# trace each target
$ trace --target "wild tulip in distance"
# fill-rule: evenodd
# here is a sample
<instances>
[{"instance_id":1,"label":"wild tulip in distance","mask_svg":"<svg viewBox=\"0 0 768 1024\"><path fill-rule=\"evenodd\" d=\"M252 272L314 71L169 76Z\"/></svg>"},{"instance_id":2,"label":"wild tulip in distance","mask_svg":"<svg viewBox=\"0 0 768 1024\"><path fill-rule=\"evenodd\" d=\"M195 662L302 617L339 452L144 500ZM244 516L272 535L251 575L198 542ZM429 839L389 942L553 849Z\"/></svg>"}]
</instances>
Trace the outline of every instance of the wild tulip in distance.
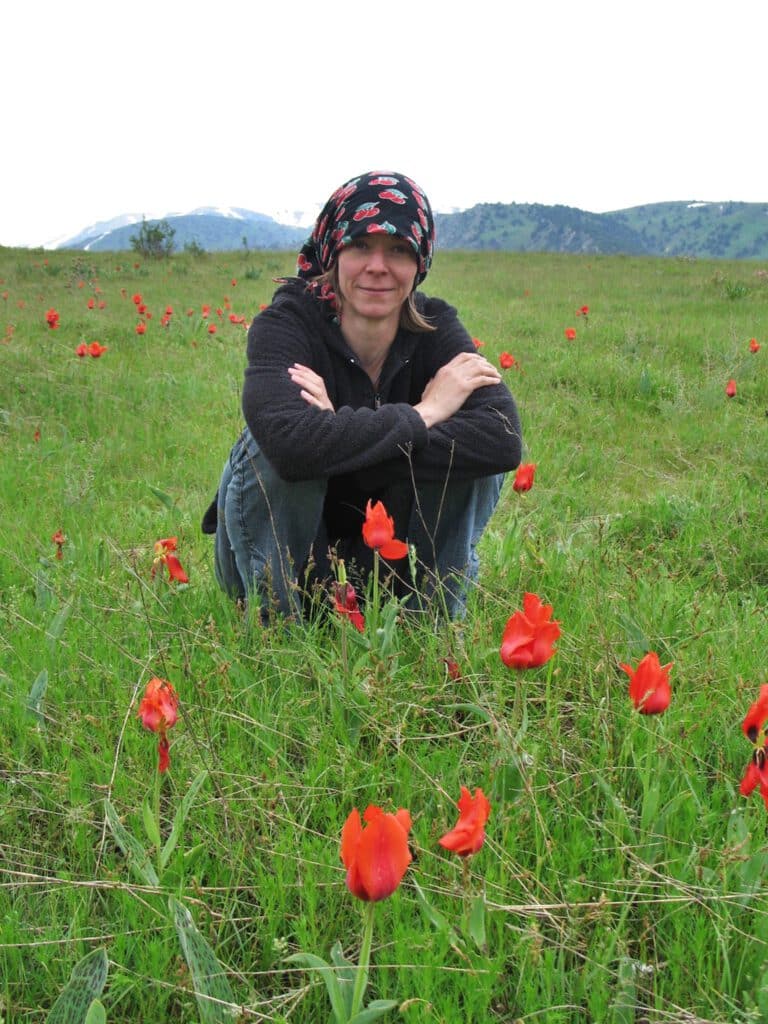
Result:
<instances>
[{"instance_id":1,"label":"wild tulip in distance","mask_svg":"<svg viewBox=\"0 0 768 1024\"><path fill-rule=\"evenodd\" d=\"M476 789L474 798L466 787L461 786L461 794L457 805L459 810L459 819L455 827L437 841L446 849L464 857L477 853L481 848L485 840L485 826L490 813L490 803L481 789Z\"/></svg>"},{"instance_id":2,"label":"wild tulip in distance","mask_svg":"<svg viewBox=\"0 0 768 1024\"><path fill-rule=\"evenodd\" d=\"M755 338L751 338L749 344L750 352L754 354L760 350L760 345Z\"/></svg>"},{"instance_id":3,"label":"wild tulip in distance","mask_svg":"<svg viewBox=\"0 0 768 1024\"><path fill-rule=\"evenodd\" d=\"M559 621L551 621L552 606L543 604L537 594L525 593L523 603L523 611L518 610L509 618L503 634L500 655L504 664L511 668L522 669L537 667L546 663L555 653L554 643L561 634Z\"/></svg>"},{"instance_id":4,"label":"wild tulip in distance","mask_svg":"<svg viewBox=\"0 0 768 1024\"><path fill-rule=\"evenodd\" d=\"M58 329L60 325L60 315L53 307L45 313L46 321L50 329Z\"/></svg>"},{"instance_id":5,"label":"wild tulip in distance","mask_svg":"<svg viewBox=\"0 0 768 1024\"><path fill-rule=\"evenodd\" d=\"M536 465L530 462L526 464L522 464L518 467L513 484L513 489L518 492L527 492L533 487Z\"/></svg>"},{"instance_id":6,"label":"wild tulip in distance","mask_svg":"<svg viewBox=\"0 0 768 1024\"><path fill-rule=\"evenodd\" d=\"M138 711L138 716L145 728L159 735L158 750L159 759L158 768L160 773L166 772L170 764L169 753L169 745L166 733L177 722L179 698L171 683L154 676L148 683Z\"/></svg>"},{"instance_id":7,"label":"wild tulip in distance","mask_svg":"<svg viewBox=\"0 0 768 1024\"><path fill-rule=\"evenodd\" d=\"M669 682L669 672L673 663L662 666L656 652L649 652L641 660L635 669L625 663L619 666L630 677L629 695L636 709L646 715L663 713L669 706L671 699L671 692Z\"/></svg>"},{"instance_id":8,"label":"wild tulip in distance","mask_svg":"<svg viewBox=\"0 0 768 1024\"><path fill-rule=\"evenodd\" d=\"M752 756L740 784L740 793L748 797L758 786L765 805L768 810L768 741L765 730L765 725L768 718L768 684L761 686L759 697L750 707L742 723L742 730L753 746Z\"/></svg>"},{"instance_id":9,"label":"wild tulip in distance","mask_svg":"<svg viewBox=\"0 0 768 1024\"><path fill-rule=\"evenodd\" d=\"M566 339L570 341L575 340L576 336L576 332L575 328L570 327L566 328L564 332Z\"/></svg>"},{"instance_id":10,"label":"wild tulip in distance","mask_svg":"<svg viewBox=\"0 0 768 1024\"><path fill-rule=\"evenodd\" d=\"M352 583L336 581L334 585L334 602L336 610L341 616L348 619L359 632L364 632L364 618L359 609L356 593Z\"/></svg>"},{"instance_id":11,"label":"wild tulip in distance","mask_svg":"<svg viewBox=\"0 0 768 1024\"><path fill-rule=\"evenodd\" d=\"M727 397L731 398L735 397L737 392L737 388L735 379L730 379L727 384L725 389L725 393Z\"/></svg>"},{"instance_id":12,"label":"wild tulip in distance","mask_svg":"<svg viewBox=\"0 0 768 1024\"><path fill-rule=\"evenodd\" d=\"M354 809L349 815L342 829L341 844L341 859L347 871L346 883L351 893L361 900L374 902L388 897L397 889L412 859L408 844L408 836L411 826L411 816L407 810L401 808L394 814L386 813L374 805L369 805L363 816L363 826L358 809Z\"/></svg>"},{"instance_id":13,"label":"wild tulip in distance","mask_svg":"<svg viewBox=\"0 0 768 1024\"><path fill-rule=\"evenodd\" d=\"M154 546L155 556L152 569L151 576L154 577L159 564L164 564L168 569L170 579L182 583L188 583L189 579L175 553L177 546L177 537L170 537L156 542Z\"/></svg>"},{"instance_id":14,"label":"wild tulip in distance","mask_svg":"<svg viewBox=\"0 0 768 1024\"><path fill-rule=\"evenodd\" d=\"M378 551L381 556L389 560L396 560L405 557L408 553L408 545L402 541L396 539L394 535L394 519L388 515L385 507L381 501L377 501L373 507L369 498L367 503L365 520L362 527L363 540L367 546Z\"/></svg>"},{"instance_id":15,"label":"wild tulip in distance","mask_svg":"<svg viewBox=\"0 0 768 1024\"><path fill-rule=\"evenodd\" d=\"M516 362L515 357L510 353L504 350L499 357L499 362L502 369L508 369L513 368Z\"/></svg>"},{"instance_id":16,"label":"wild tulip in distance","mask_svg":"<svg viewBox=\"0 0 768 1024\"><path fill-rule=\"evenodd\" d=\"M56 552L55 557L58 561L63 559L63 546L66 542L66 537L60 528L53 535L51 539L56 546Z\"/></svg>"}]
</instances>

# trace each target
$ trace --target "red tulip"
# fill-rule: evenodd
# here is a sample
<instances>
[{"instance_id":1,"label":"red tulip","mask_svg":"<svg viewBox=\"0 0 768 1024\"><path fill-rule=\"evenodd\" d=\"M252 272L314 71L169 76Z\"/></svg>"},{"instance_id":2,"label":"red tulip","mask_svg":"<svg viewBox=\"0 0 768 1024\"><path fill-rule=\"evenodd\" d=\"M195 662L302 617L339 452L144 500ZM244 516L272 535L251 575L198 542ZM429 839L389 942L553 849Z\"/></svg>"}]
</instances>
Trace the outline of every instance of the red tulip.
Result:
<instances>
[{"instance_id":1,"label":"red tulip","mask_svg":"<svg viewBox=\"0 0 768 1024\"><path fill-rule=\"evenodd\" d=\"M170 765L169 752L169 745L165 731L177 722L179 698L173 686L165 680L154 677L148 682L144 696L139 706L138 715L146 729L158 733L159 737L158 748L159 760L158 769L161 773L166 771Z\"/></svg>"},{"instance_id":2,"label":"red tulip","mask_svg":"<svg viewBox=\"0 0 768 1024\"><path fill-rule=\"evenodd\" d=\"M96 302L95 304L95 299L92 297L88 299L87 304L87 308L90 310L94 309Z\"/></svg>"},{"instance_id":3,"label":"red tulip","mask_svg":"<svg viewBox=\"0 0 768 1024\"><path fill-rule=\"evenodd\" d=\"M51 308L45 313L46 321L50 329L58 329L60 325L59 321L60 319L60 315L55 309Z\"/></svg>"},{"instance_id":4,"label":"red tulip","mask_svg":"<svg viewBox=\"0 0 768 1024\"><path fill-rule=\"evenodd\" d=\"M581 306L576 312L576 316L582 316L587 319L589 312L589 307L586 305Z\"/></svg>"},{"instance_id":5,"label":"red tulip","mask_svg":"<svg viewBox=\"0 0 768 1024\"><path fill-rule=\"evenodd\" d=\"M576 332L575 328L570 327L565 329L565 335L566 339L570 341L575 340L576 336Z\"/></svg>"},{"instance_id":6,"label":"red tulip","mask_svg":"<svg viewBox=\"0 0 768 1024\"><path fill-rule=\"evenodd\" d=\"M394 519L388 515L385 507L381 501L372 506L369 498L367 503L365 520L362 529L363 540L368 547L378 550L380 555L386 559L391 560L401 559L408 554L408 545L394 537Z\"/></svg>"},{"instance_id":7,"label":"red tulip","mask_svg":"<svg viewBox=\"0 0 768 1024\"><path fill-rule=\"evenodd\" d=\"M66 537L60 528L54 534L51 539L56 546L56 552L55 557L58 561L63 559L63 546L66 541Z\"/></svg>"},{"instance_id":8,"label":"red tulip","mask_svg":"<svg viewBox=\"0 0 768 1024\"><path fill-rule=\"evenodd\" d=\"M140 335L145 334L146 330L146 323L143 321L139 321L135 328L135 332Z\"/></svg>"},{"instance_id":9,"label":"red tulip","mask_svg":"<svg viewBox=\"0 0 768 1024\"><path fill-rule=\"evenodd\" d=\"M752 757L740 784L740 793L748 797L758 785L767 810L768 808L768 742L765 731L765 724L768 719L768 684L761 686L759 697L750 707L742 723L742 730L753 745Z\"/></svg>"},{"instance_id":10,"label":"red tulip","mask_svg":"<svg viewBox=\"0 0 768 1024\"><path fill-rule=\"evenodd\" d=\"M509 369L514 366L516 361L513 355L505 351L501 353L499 359L500 365L502 369Z\"/></svg>"},{"instance_id":11,"label":"red tulip","mask_svg":"<svg viewBox=\"0 0 768 1024\"><path fill-rule=\"evenodd\" d=\"M84 343L80 343L76 348L75 352L78 357L82 358L88 355L89 350L88 346Z\"/></svg>"},{"instance_id":12,"label":"red tulip","mask_svg":"<svg viewBox=\"0 0 768 1024\"><path fill-rule=\"evenodd\" d=\"M456 826L437 841L442 847L464 857L477 853L481 848L485 839L485 826L490 813L490 803L480 788L476 789L474 798L466 787L461 786L461 795L457 805L460 813Z\"/></svg>"},{"instance_id":13,"label":"red tulip","mask_svg":"<svg viewBox=\"0 0 768 1024\"><path fill-rule=\"evenodd\" d=\"M177 547L177 537L170 537L156 542L154 546L155 556L151 574L154 578L158 564L165 564L169 572L169 578L182 583L188 583L189 579L182 567L178 558L174 553Z\"/></svg>"},{"instance_id":14,"label":"red tulip","mask_svg":"<svg viewBox=\"0 0 768 1024\"><path fill-rule=\"evenodd\" d=\"M502 661L509 667L521 669L543 666L555 653L553 645L561 634L559 621L551 621L552 605L543 605L538 595L530 593L524 594L523 611L517 611L509 618L504 631L500 652Z\"/></svg>"},{"instance_id":15,"label":"red tulip","mask_svg":"<svg viewBox=\"0 0 768 1024\"><path fill-rule=\"evenodd\" d=\"M525 492L530 490L533 485L536 466L537 464L529 463L527 464L522 464L518 467L513 484L513 489L518 492Z\"/></svg>"},{"instance_id":16,"label":"red tulip","mask_svg":"<svg viewBox=\"0 0 768 1024\"><path fill-rule=\"evenodd\" d=\"M132 296L132 300L135 305L138 306L142 304L142 297L138 292Z\"/></svg>"},{"instance_id":17,"label":"red tulip","mask_svg":"<svg viewBox=\"0 0 768 1024\"><path fill-rule=\"evenodd\" d=\"M730 379L727 384L725 390L726 395L730 398L735 397L737 390L736 383L734 379Z\"/></svg>"},{"instance_id":18,"label":"red tulip","mask_svg":"<svg viewBox=\"0 0 768 1024\"><path fill-rule=\"evenodd\" d=\"M646 715L663 713L670 705L671 693L668 678L672 662L662 667L656 652L649 652L641 660L635 670L625 663L620 665L630 678L629 695L636 709Z\"/></svg>"},{"instance_id":19,"label":"red tulip","mask_svg":"<svg viewBox=\"0 0 768 1024\"><path fill-rule=\"evenodd\" d=\"M484 342L479 339L473 336L472 340L475 347L475 348L479 350L480 348L484 347Z\"/></svg>"},{"instance_id":20,"label":"red tulip","mask_svg":"<svg viewBox=\"0 0 768 1024\"><path fill-rule=\"evenodd\" d=\"M365 827L361 822L359 811L355 808L349 815L342 829L341 842L341 859L347 869L346 884L351 893L361 900L374 902L388 897L397 889L412 859L408 844L408 833L411 827L411 816L407 810L401 808L394 814L386 813L371 804L364 813Z\"/></svg>"},{"instance_id":21,"label":"red tulip","mask_svg":"<svg viewBox=\"0 0 768 1024\"><path fill-rule=\"evenodd\" d=\"M752 353L757 353L760 349L760 345L755 338L752 338L749 343L749 348Z\"/></svg>"},{"instance_id":22,"label":"red tulip","mask_svg":"<svg viewBox=\"0 0 768 1024\"><path fill-rule=\"evenodd\" d=\"M342 617L346 617L358 631L364 632L364 618L359 608L354 587L349 582L334 582L334 601L336 610Z\"/></svg>"},{"instance_id":23,"label":"red tulip","mask_svg":"<svg viewBox=\"0 0 768 1024\"><path fill-rule=\"evenodd\" d=\"M102 345L97 341L92 341L88 347L88 354L94 358L99 358L102 354L108 350L108 347Z\"/></svg>"}]
</instances>

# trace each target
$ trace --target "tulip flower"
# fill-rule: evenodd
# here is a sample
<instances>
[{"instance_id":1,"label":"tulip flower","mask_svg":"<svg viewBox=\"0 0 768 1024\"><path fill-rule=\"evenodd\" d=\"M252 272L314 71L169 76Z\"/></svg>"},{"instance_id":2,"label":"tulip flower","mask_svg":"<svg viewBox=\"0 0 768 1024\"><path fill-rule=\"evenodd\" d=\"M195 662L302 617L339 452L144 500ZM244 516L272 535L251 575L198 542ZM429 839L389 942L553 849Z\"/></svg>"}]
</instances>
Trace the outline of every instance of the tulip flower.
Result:
<instances>
[{"instance_id":1,"label":"tulip flower","mask_svg":"<svg viewBox=\"0 0 768 1024\"><path fill-rule=\"evenodd\" d=\"M141 335L145 334L146 330L146 323L143 321L139 321L135 328L135 333Z\"/></svg>"},{"instance_id":2,"label":"tulip flower","mask_svg":"<svg viewBox=\"0 0 768 1024\"><path fill-rule=\"evenodd\" d=\"M485 839L485 826L490 813L490 803L480 788L476 789L474 798L466 787L461 786L461 795L457 805L460 813L457 825L438 840L439 844L446 849L464 857L477 853L481 848Z\"/></svg>"},{"instance_id":3,"label":"tulip flower","mask_svg":"<svg viewBox=\"0 0 768 1024\"><path fill-rule=\"evenodd\" d=\"M589 307L586 305L584 305L576 311L576 315L584 317L586 319L589 314Z\"/></svg>"},{"instance_id":4,"label":"tulip flower","mask_svg":"<svg viewBox=\"0 0 768 1024\"><path fill-rule=\"evenodd\" d=\"M760 345L755 338L752 338L749 343L750 352L754 354L760 350Z\"/></svg>"},{"instance_id":5,"label":"tulip flower","mask_svg":"<svg viewBox=\"0 0 768 1024\"><path fill-rule=\"evenodd\" d=\"M725 393L727 397L732 398L736 396L737 390L736 383L734 379L730 379L727 384L725 389Z\"/></svg>"},{"instance_id":6,"label":"tulip flower","mask_svg":"<svg viewBox=\"0 0 768 1024\"><path fill-rule=\"evenodd\" d=\"M53 535L51 539L56 546L56 552L55 557L58 561L63 559L63 546L66 542L66 537L61 529L58 529Z\"/></svg>"},{"instance_id":7,"label":"tulip flower","mask_svg":"<svg viewBox=\"0 0 768 1024\"><path fill-rule=\"evenodd\" d=\"M177 537L170 537L156 542L154 546L155 555L151 575L154 579L159 563L165 564L169 572L169 579L188 584L189 579L175 553L177 546Z\"/></svg>"},{"instance_id":8,"label":"tulip flower","mask_svg":"<svg viewBox=\"0 0 768 1024\"><path fill-rule=\"evenodd\" d=\"M570 327L565 329L565 335L566 339L570 341L575 340L576 336L576 332L575 328Z\"/></svg>"},{"instance_id":9,"label":"tulip flower","mask_svg":"<svg viewBox=\"0 0 768 1024\"><path fill-rule=\"evenodd\" d=\"M768 684L761 686L759 697L750 707L742 723L742 730L753 745L752 756L740 784L740 793L748 797L758 785L765 805L768 810L768 738L765 731L765 725L768 718Z\"/></svg>"},{"instance_id":10,"label":"tulip flower","mask_svg":"<svg viewBox=\"0 0 768 1024\"><path fill-rule=\"evenodd\" d=\"M551 621L552 605L543 605L537 594L525 593L522 611L516 611L509 619L504 630L500 652L501 659L508 667L520 669L537 667L546 663L555 653L553 645L561 634L559 621Z\"/></svg>"},{"instance_id":11,"label":"tulip flower","mask_svg":"<svg viewBox=\"0 0 768 1024\"><path fill-rule=\"evenodd\" d=\"M513 484L513 489L518 492L525 492L530 490L533 485L536 466L536 464L531 463L522 464L518 467Z\"/></svg>"},{"instance_id":12,"label":"tulip flower","mask_svg":"<svg viewBox=\"0 0 768 1024\"><path fill-rule=\"evenodd\" d=\"M166 772L170 764L169 755L169 745L166 733L177 721L179 698L172 684L165 680L154 677L147 684L144 696L139 706L138 715L144 728L157 733L159 737L158 748L159 759L158 768L159 773Z\"/></svg>"},{"instance_id":13,"label":"tulip flower","mask_svg":"<svg viewBox=\"0 0 768 1024\"><path fill-rule=\"evenodd\" d=\"M619 666L630 677L629 694L636 709L646 715L663 713L670 705L671 693L668 678L672 663L661 666L658 656L655 652L649 652L641 660L635 669L625 663Z\"/></svg>"},{"instance_id":14,"label":"tulip flower","mask_svg":"<svg viewBox=\"0 0 768 1024\"><path fill-rule=\"evenodd\" d=\"M407 810L401 808L394 814L386 813L376 806L369 805L362 818L366 824L362 824L359 812L356 808L350 813L342 829L341 844L341 859L347 871L346 884L351 893L361 900L373 902L387 898L397 889L412 859L408 844L408 836L411 826L411 816Z\"/></svg>"},{"instance_id":15,"label":"tulip flower","mask_svg":"<svg viewBox=\"0 0 768 1024\"><path fill-rule=\"evenodd\" d=\"M336 610L341 616L347 618L359 632L363 632L365 620L359 609L356 592L352 584L345 582L334 582L334 602Z\"/></svg>"},{"instance_id":16,"label":"tulip flower","mask_svg":"<svg viewBox=\"0 0 768 1024\"><path fill-rule=\"evenodd\" d=\"M89 351L88 345L84 343L80 343L75 350L76 354L80 359L88 355Z\"/></svg>"},{"instance_id":17,"label":"tulip flower","mask_svg":"<svg viewBox=\"0 0 768 1024\"><path fill-rule=\"evenodd\" d=\"M97 341L92 341L88 347L88 354L93 358L99 358L102 354L108 350L108 347L102 345Z\"/></svg>"},{"instance_id":18,"label":"tulip flower","mask_svg":"<svg viewBox=\"0 0 768 1024\"><path fill-rule=\"evenodd\" d=\"M514 356L505 350L499 357L499 362L502 369L510 369L515 365L516 361Z\"/></svg>"},{"instance_id":19,"label":"tulip flower","mask_svg":"<svg viewBox=\"0 0 768 1024\"><path fill-rule=\"evenodd\" d=\"M405 557L408 553L408 545L394 537L394 519L388 515L386 509L382 502L378 500L372 507L370 498L367 503L365 520L362 529L363 540L367 546L376 550L384 559L395 560Z\"/></svg>"},{"instance_id":20,"label":"tulip flower","mask_svg":"<svg viewBox=\"0 0 768 1024\"><path fill-rule=\"evenodd\" d=\"M51 308L45 313L46 321L50 329L58 329L60 325L59 321L60 319L60 315L55 309Z\"/></svg>"}]
</instances>

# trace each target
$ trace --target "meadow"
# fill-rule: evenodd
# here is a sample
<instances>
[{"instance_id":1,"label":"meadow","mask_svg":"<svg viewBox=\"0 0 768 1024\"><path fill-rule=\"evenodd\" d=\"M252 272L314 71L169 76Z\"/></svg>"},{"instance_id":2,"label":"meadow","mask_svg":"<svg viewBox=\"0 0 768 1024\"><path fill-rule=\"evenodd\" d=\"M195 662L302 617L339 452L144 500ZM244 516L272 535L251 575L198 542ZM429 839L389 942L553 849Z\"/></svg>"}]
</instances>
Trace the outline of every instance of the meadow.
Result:
<instances>
[{"instance_id":1,"label":"meadow","mask_svg":"<svg viewBox=\"0 0 768 1024\"><path fill-rule=\"evenodd\" d=\"M384 611L386 639L358 632L329 607L303 626L262 625L223 596L214 581L212 542L198 526L242 422L239 406L247 324L293 265L292 254L235 252L144 263L134 255L0 250L0 935L0 1019L6 1024L67 1020L126 1022L248 1021L311 1024L331 1018L324 974L291 957L311 953L328 961L334 944L356 965L366 906L349 892L339 854L341 829L353 808L409 809L413 860L398 890L376 904L367 998L394 1004L381 1019L420 1024L472 1022L744 1023L768 1019L768 811L759 793L738 792L753 750L741 723L768 678L768 269L759 264L638 258L439 252L423 290L451 300L489 359L515 356L505 376L521 410L526 461L537 465L533 487L521 494L508 481L481 549L482 573L463 624ZM553 658L538 668L511 670L498 656L502 632L528 592L551 604L561 632ZM492 806L481 851L462 859L436 842L455 823L460 787L482 788ZM139 703L151 677L169 680L179 695L179 719L169 732L171 768L157 775L157 737L138 720ZM669 664L672 700L663 714L641 715L629 698L626 671L650 651ZM79 962L99 967L101 981L77 1013L51 1012ZM172 536L189 583L170 579L154 544ZM351 987L358 971L342 966L338 978ZM76 353L96 341L106 349L99 356Z\"/></svg>"}]
</instances>

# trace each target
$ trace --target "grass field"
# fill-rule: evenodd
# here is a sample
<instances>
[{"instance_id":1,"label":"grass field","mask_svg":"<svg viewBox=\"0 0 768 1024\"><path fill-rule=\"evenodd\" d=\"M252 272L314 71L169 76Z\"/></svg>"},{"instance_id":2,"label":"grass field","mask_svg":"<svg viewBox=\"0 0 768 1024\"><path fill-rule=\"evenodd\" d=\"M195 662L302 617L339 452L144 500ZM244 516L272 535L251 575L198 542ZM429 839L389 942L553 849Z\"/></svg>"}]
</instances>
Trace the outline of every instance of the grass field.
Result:
<instances>
[{"instance_id":1,"label":"grass field","mask_svg":"<svg viewBox=\"0 0 768 1024\"><path fill-rule=\"evenodd\" d=\"M342 825L353 808L409 809L414 859L399 890L376 906L368 997L398 1002L384 1020L450 1022L746 1022L768 1020L768 814L759 795L738 793L752 750L740 724L768 677L768 271L754 264L543 255L439 253L424 290L450 299L491 360L510 351L518 364L505 372L522 414L526 461L537 464L534 488L519 494L508 483L483 545L481 582L463 626L397 621L388 652L328 615L302 628L261 628L220 594L213 577L211 544L198 527L237 432L246 325L293 265L291 254L230 254L137 264L133 255L0 250L0 787L0 1018L7 1024L44 1021L77 963L91 951L105 949L109 972L99 998L108 1022L264 1021L309 1024L330 1019L322 978L287 958L300 951L327 958L335 941L357 962L365 906L347 891L338 849ZM162 844L186 792L187 821L155 884L119 829L141 839L156 870L160 847L143 835L156 781L157 741L137 720L138 703L151 676L169 679L181 698L159 804ZM543 667L516 673L499 660L502 631L528 591L552 605L562 631L554 657ZM485 846L465 862L436 842L454 824L461 785L483 789L492 803ZM636 664L649 650L671 663L672 706L661 716L641 716L629 701L623 663ZM179 587L153 568L155 541L173 536L190 583ZM197 968L215 954L222 973L202 981ZM95 340L107 349L98 359L75 351ZM191 913L182 945L179 906Z\"/></svg>"}]
</instances>

